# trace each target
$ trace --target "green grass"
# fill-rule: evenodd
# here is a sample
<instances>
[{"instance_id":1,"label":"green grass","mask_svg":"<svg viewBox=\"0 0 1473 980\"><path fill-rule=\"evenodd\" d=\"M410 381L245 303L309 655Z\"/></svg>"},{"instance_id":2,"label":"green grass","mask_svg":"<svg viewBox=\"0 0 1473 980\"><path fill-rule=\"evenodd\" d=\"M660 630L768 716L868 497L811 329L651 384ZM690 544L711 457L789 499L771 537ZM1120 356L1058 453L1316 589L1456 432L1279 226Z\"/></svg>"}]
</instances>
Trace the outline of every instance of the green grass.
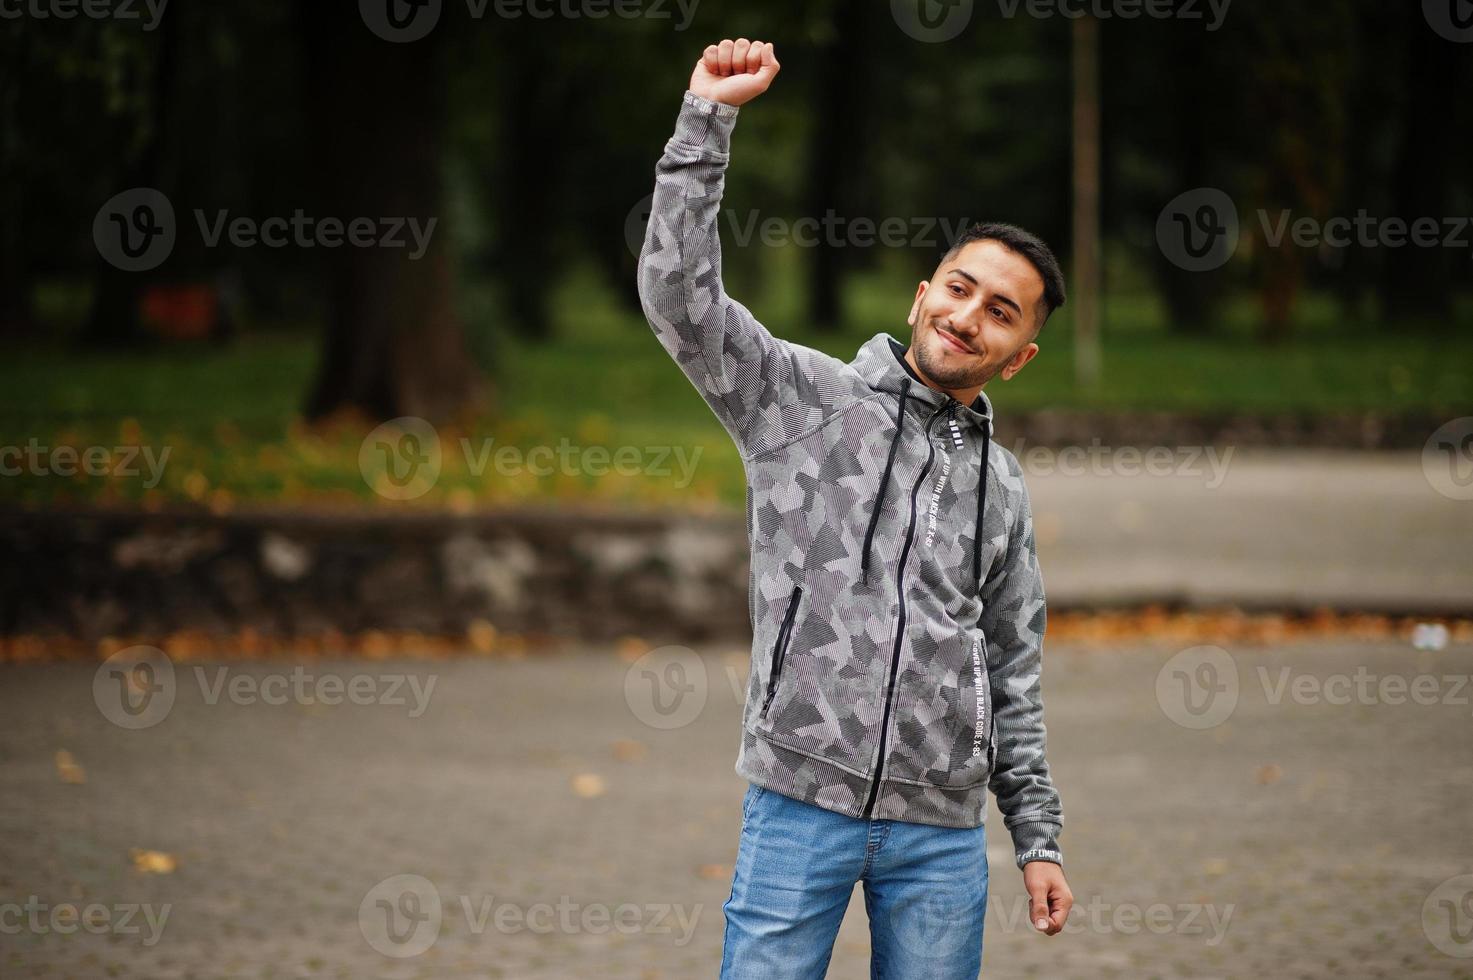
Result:
<instances>
[{"instance_id":1,"label":"green grass","mask_svg":"<svg viewBox=\"0 0 1473 980\"><path fill-rule=\"evenodd\" d=\"M22 473L0 479L0 497L37 504L76 502L153 506L190 502L222 509L247 504L449 506L461 509L507 503L579 501L610 505L742 505L742 463L721 427L636 314L618 308L590 281L581 281L557 300L558 341L538 346L499 337L493 385L501 415L481 419L467 431L441 429L445 468L431 490L415 502L391 503L376 495L358 467L364 428L310 431L297 418L318 355L311 335L257 334L226 348L177 347L144 354L90 353L44 346L6 352L7 384L0 400L0 446L148 446L170 452L159 486L148 488L144 477ZM1042 354L1013 381L988 386L1000 413L1059 407L1113 411L1304 413L1352 412L1466 414L1473 405L1473 334L1434 337L1336 322L1330 303L1309 301L1295 338L1270 348L1251 339L1252 307L1236 303L1220 335L1195 339L1166 332L1161 309L1149 301L1115 296L1107 306L1103 382L1092 390L1074 384L1067 307L1042 334ZM849 360L860 343L882 329L904 339L912 282L882 272L860 279L850 294L849 330L825 336L803 329L790 286L796 266L779 259L773 292L748 304L778 334ZM475 447L571 445L639 448L644 464L655 460L648 447L672 447L697 460L692 482L682 486L673 459L670 473L605 474L475 472L460 447L462 437Z\"/></svg>"}]
</instances>

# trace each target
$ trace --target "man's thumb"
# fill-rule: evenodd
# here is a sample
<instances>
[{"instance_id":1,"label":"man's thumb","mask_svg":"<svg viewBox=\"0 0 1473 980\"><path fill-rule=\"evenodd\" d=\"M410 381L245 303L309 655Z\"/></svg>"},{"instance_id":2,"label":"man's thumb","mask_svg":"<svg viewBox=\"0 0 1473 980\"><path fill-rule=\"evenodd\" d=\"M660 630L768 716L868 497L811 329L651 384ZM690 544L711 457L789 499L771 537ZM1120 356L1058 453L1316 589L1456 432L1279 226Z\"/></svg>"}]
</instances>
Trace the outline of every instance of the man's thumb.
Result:
<instances>
[{"instance_id":1,"label":"man's thumb","mask_svg":"<svg viewBox=\"0 0 1473 980\"><path fill-rule=\"evenodd\" d=\"M769 78L777 73L781 67L775 56L774 46L769 42L763 47L761 64L757 73L761 76Z\"/></svg>"},{"instance_id":2,"label":"man's thumb","mask_svg":"<svg viewBox=\"0 0 1473 980\"><path fill-rule=\"evenodd\" d=\"M1030 905L1030 914L1034 925L1040 931L1046 930L1050 924L1048 904L1041 897L1033 895Z\"/></svg>"}]
</instances>

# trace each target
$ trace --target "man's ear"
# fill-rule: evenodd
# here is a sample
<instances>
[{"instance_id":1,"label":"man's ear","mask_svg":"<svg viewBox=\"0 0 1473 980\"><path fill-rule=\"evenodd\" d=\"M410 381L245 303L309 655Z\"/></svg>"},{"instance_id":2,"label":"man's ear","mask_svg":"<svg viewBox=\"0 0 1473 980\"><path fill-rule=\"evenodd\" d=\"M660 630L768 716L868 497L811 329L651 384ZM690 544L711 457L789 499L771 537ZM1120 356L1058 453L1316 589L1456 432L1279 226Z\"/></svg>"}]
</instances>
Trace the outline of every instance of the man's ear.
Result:
<instances>
[{"instance_id":1,"label":"man's ear","mask_svg":"<svg viewBox=\"0 0 1473 980\"><path fill-rule=\"evenodd\" d=\"M913 329L916 325L921 303L929 285L928 281L922 280L918 285L914 301L907 320L908 323Z\"/></svg>"},{"instance_id":2,"label":"man's ear","mask_svg":"<svg viewBox=\"0 0 1473 980\"><path fill-rule=\"evenodd\" d=\"M1030 342L1014 354L999 374L1005 382L1010 380L1021 371L1023 367L1039 353L1039 347L1035 342Z\"/></svg>"}]
</instances>

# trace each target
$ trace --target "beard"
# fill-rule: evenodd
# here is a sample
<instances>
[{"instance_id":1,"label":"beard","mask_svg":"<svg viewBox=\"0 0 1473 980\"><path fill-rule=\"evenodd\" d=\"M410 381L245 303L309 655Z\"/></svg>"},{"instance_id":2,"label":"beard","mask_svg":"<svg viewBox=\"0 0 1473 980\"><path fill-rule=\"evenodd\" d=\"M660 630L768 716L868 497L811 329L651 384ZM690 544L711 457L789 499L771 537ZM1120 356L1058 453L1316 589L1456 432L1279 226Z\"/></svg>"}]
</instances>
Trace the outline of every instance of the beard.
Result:
<instances>
[{"instance_id":1,"label":"beard","mask_svg":"<svg viewBox=\"0 0 1473 980\"><path fill-rule=\"evenodd\" d=\"M947 342L937 335L942 331L934 320L927 320L928 327L915 338L915 359L923 375L937 385L947 390L960 390L984 385L999 373L1003 364L989 364L980 354L963 357L941 349Z\"/></svg>"}]
</instances>

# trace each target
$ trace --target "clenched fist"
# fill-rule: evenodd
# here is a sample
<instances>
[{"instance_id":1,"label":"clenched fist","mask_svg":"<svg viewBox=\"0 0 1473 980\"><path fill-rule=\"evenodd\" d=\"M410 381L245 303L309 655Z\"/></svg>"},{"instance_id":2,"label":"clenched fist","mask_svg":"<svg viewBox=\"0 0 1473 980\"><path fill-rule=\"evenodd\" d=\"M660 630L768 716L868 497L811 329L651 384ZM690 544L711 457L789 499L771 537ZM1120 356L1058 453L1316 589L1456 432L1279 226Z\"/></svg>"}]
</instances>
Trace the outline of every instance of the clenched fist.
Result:
<instances>
[{"instance_id":1,"label":"clenched fist","mask_svg":"<svg viewBox=\"0 0 1473 980\"><path fill-rule=\"evenodd\" d=\"M760 41L726 39L707 48L694 70L689 87L691 92L709 100L734 106L741 106L766 91L780 69L772 44Z\"/></svg>"}]
</instances>

